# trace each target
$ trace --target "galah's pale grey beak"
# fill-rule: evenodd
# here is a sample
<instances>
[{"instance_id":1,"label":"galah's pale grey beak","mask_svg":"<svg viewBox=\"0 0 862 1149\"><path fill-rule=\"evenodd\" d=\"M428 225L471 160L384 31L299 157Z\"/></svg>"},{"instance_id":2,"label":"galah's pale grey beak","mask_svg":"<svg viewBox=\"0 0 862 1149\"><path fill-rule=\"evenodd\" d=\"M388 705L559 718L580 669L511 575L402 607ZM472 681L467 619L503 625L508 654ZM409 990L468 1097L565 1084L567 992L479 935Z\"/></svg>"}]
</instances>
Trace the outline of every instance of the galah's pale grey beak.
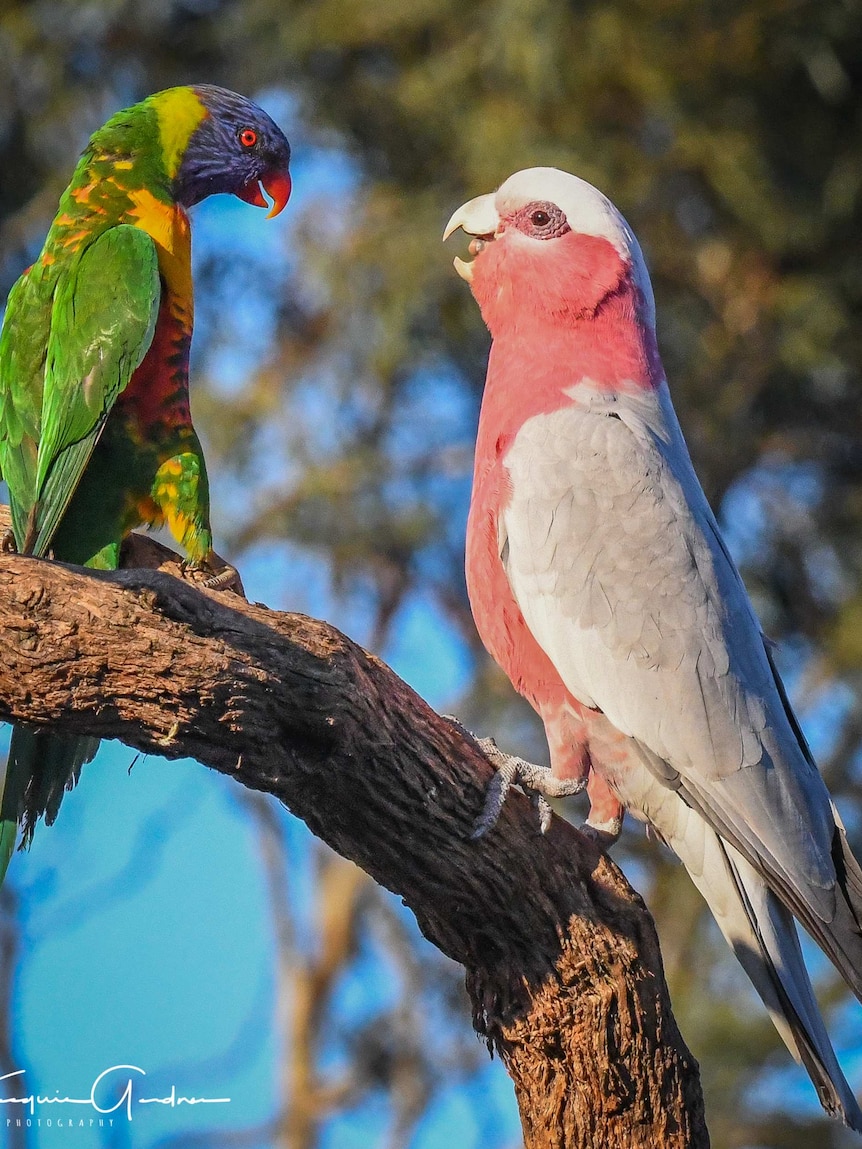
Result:
<instances>
[{"instance_id":1,"label":"galah's pale grey beak","mask_svg":"<svg viewBox=\"0 0 862 1149\"><path fill-rule=\"evenodd\" d=\"M450 218L443 233L444 241L460 228L467 234L474 237L469 247L470 253L477 255L488 241L494 237L501 220L495 206L495 194L491 193L474 198L457 209ZM456 256L453 262L456 271L460 277L469 283L473 275L473 263L463 260Z\"/></svg>"}]
</instances>

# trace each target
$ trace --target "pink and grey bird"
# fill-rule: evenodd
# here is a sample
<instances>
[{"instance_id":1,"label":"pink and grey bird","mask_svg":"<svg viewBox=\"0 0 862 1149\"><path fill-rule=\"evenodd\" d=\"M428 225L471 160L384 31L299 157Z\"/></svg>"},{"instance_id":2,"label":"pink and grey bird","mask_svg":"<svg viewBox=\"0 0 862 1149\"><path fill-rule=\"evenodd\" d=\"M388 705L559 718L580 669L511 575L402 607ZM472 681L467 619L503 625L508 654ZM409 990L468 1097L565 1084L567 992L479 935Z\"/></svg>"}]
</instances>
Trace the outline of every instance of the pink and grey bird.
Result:
<instances>
[{"instance_id":1,"label":"pink and grey bird","mask_svg":"<svg viewBox=\"0 0 862 1149\"><path fill-rule=\"evenodd\" d=\"M805 968L794 918L812 935L858 997L862 998L862 874L790 705L750 601L694 471L668 392L656 341L653 295L638 241L611 201L583 180L555 169L537 167L514 174L493 194L480 196L454 212L444 236L461 227L472 238L473 262L454 261L478 303L493 338L478 432L467 544L467 584L476 625L488 650L544 720L552 766L527 781L550 794L586 785L592 802L587 827L607 842L619 833L623 808L654 827L685 865L796 1059L805 1065L827 1110L862 1132L862 1113L837 1062Z\"/></svg>"}]
</instances>

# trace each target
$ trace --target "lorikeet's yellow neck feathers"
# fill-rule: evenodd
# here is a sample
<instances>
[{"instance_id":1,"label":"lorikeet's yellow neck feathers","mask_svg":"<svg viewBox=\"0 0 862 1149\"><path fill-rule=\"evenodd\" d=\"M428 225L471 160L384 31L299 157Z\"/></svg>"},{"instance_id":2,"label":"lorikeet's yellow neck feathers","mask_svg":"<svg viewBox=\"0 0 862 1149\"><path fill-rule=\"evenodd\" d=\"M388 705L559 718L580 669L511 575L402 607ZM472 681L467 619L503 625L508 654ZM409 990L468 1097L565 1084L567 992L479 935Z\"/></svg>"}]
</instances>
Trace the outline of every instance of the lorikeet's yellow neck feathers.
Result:
<instances>
[{"instance_id":1,"label":"lorikeet's yellow neck feathers","mask_svg":"<svg viewBox=\"0 0 862 1149\"><path fill-rule=\"evenodd\" d=\"M60 201L58 213L46 240L47 264L73 253L95 241L103 231L119 223L130 222L127 217L132 206L131 194L144 187L167 208L173 208L170 180L164 166L156 112L144 102L116 114L92 136Z\"/></svg>"},{"instance_id":2,"label":"lorikeet's yellow neck feathers","mask_svg":"<svg viewBox=\"0 0 862 1149\"><path fill-rule=\"evenodd\" d=\"M187 86L165 90L156 94L147 101L156 112L164 166L167 175L172 181L177 173L191 136L208 113L195 91Z\"/></svg>"},{"instance_id":3,"label":"lorikeet's yellow neck feathers","mask_svg":"<svg viewBox=\"0 0 862 1149\"><path fill-rule=\"evenodd\" d=\"M190 229L188 217L179 206L167 204L145 189L129 191L128 195L131 205L125 217L126 221L143 230L155 241L160 271L170 291L185 303L189 324L191 318L192 282L190 256Z\"/></svg>"},{"instance_id":4,"label":"lorikeet's yellow neck feathers","mask_svg":"<svg viewBox=\"0 0 862 1149\"><path fill-rule=\"evenodd\" d=\"M175 256L187 256L190 242L190 234L188 218L179 207L166 204L146 189L128 191L130 207L127 213L127 220L148 233L154 240L158 246Z\"/></svg>"}]
</instances>

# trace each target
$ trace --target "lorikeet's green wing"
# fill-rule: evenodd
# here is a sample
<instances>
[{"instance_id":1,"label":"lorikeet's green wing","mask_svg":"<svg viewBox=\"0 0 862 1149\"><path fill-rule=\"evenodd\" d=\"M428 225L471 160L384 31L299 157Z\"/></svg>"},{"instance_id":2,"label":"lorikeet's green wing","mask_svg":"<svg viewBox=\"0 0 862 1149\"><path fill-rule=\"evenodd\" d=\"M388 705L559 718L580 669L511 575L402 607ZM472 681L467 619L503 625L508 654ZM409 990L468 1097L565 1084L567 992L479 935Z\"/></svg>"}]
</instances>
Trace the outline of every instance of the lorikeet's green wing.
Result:
<instances>
[{"instance_id":1,"label":"lorikeet's green wing","mask_svg":"<svg viewBox=\"0 0 862 1149\"><path fill-rule=\"evenodd\" d=\"M15 283L8 297L0 343L0 472L9 487L14 534L18 548L22 547L26 532L28 508L32 505L34 495L45 361L50 330L51 300L30 277L28 270Z\"/></svg>"},{"instance_id":2,"label":"lorikeet's green wing","mask_svg":"<svg viewBox=\"0 0 862 1149\"><path fill-rule=\"evenodd\" d=\"M161 293L155 245L147 233L123 224L105 232L82 252L67 273L59 275L49 312L28 276L21 277L10 295L0 347L0 463L10 491L15 536L20 549L42 555L47 550L101 433L108 413L152 343ZM99 740L14 729L0 800L0 883L16 841L18 825L27 810L26 838L40 812L52 822L65 789L74 783L82 765L94 756ZM42 330L41 350L27 341Z\"/></svg>"},{"instance_id":3,"label":"lorikeet's green wing","mask_svg":"<svg viewBox=\"0 0 862 1149\"><path fill-rule=\"evenodd\" d=\"M86 249L70 270L59 282L54 299L47 353L34 499L24 549L38 555L45 553L99 438L110 409L144 357L152 341L160 300L160 285L155 244L147 233L126 224L108 230Z\"/></svg>"}]
</instances>

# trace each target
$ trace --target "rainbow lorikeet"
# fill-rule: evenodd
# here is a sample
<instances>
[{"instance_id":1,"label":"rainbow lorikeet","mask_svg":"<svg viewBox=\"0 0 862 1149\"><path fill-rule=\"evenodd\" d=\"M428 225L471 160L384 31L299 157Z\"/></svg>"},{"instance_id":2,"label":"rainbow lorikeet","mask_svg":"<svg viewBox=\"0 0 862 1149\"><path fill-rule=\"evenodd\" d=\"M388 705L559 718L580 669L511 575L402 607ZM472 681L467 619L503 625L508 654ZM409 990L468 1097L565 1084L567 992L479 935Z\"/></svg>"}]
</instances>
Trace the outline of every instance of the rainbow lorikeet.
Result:
<instances>
[{"instance_id":1,"label":"rainbow lorikeet","mask_svg":"<svg viewBox=\"0 0 862 1149\"><path fill-rule=\"evenodd\" d=\"M188 362L194 316L188 208L214 193L230 193L258 206L267 206L260 184L273 199L270 216L282 210L290 194L289 142L268 115L246 98L218 87L201 85L164 90L117 114L92 136L64 193L40 256L11 288L0 338L0 471L8 485L16 550L104 569L117 568L122 539L136 526L167 526L194 565L205 565L212 551L206 468L189 409ZM40 815L53 822L64 792L95 753L99 740L18 728L13 730L0 807L0 882L22 824L26 844Z\"/></svg>"}]
</instances>

